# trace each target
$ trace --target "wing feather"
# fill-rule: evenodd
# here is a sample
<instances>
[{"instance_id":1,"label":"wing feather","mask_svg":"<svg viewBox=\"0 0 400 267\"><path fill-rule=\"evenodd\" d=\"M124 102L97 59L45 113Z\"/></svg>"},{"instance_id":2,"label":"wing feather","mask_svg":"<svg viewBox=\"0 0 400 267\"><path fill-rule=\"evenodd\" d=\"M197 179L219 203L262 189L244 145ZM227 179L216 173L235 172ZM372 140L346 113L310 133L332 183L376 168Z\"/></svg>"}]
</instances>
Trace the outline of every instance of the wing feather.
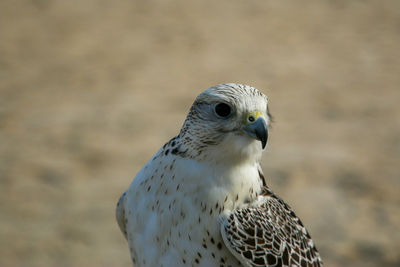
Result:
<instances>
[{"instance_id":1,"label":"wing feather","mask_svg":"<svg viewBox=\"0 0 400 267\"><path fill-rule=\"evenodd\" d=\"M126 221L125 210L125 206L126 192L124 192L120 198L117 204L116 211L116 218L121 231L124 235L127 240Z\"/></svg>"},{"instance_id":2,"label":"wing feather","mask_svg":"<svg viewBox=\"0 0 400 267\"><path fill-rule=\"evenodd\" d=\"M274 194L266 187L264 187L261 198L256 204L248 207L232 211L221 224L221 231L225 244L234 256L245 266L253 267L258 266L323 266L322 261L316 248L309 234L300 220L286 203Z\"/></svg>"}]
</instances>

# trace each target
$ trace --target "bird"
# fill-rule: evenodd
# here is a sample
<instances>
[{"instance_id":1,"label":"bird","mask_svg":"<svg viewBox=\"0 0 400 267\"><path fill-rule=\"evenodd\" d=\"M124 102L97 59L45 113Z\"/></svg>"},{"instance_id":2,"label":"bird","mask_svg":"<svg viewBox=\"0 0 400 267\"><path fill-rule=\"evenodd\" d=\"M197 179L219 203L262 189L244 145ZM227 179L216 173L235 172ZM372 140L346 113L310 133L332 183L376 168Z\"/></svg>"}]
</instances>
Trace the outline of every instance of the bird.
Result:
<instances>
[{"instance_id":1,"label":"bird","mask_svg":"<svg viewBox=\"0 0 400 267\"><path fill-rule=\"evenodd\" d=\"M208 266L324 266L320 255L309 233L289 205L274 193L268 186L260 165L262 153L267 144L270 125L272 120L268 105L268 97L252 86L234 83L224 83L207 89L199 94L190 109L179 134L164 144L136 175L129 187L122 195L117 203L116 216L118 224L129 245L133 266Z\"/></svg>"}]
</instances>

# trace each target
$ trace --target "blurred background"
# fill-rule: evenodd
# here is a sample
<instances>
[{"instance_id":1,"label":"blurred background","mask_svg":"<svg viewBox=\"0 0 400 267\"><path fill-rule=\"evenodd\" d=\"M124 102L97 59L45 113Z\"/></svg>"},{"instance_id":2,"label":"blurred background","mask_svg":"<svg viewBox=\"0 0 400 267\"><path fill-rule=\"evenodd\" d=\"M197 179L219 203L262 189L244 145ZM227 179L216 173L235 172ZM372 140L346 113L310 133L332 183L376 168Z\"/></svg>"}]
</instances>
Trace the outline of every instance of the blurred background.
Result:
<instances>
[{"instance_id":1,"label":"blurred background","mask_svg":"<svg viewBox=\"0 0 400 267\"><path fill-rule=\"evenodd\" d=\"M263 168L271 188L292 206L308 228L327 266L400 266L400 53L400 1L224 1L124 1L88 0L84 1L2 0L0 8L0 266L130 266L129 249L114 219L115 204L136 173L158 148L177 134L194 99L203 90L218 83L235 82L253 85L270 97L270 109L275 118L269 141L269 148L263 159Z\"/></svg>"}]
</instances>

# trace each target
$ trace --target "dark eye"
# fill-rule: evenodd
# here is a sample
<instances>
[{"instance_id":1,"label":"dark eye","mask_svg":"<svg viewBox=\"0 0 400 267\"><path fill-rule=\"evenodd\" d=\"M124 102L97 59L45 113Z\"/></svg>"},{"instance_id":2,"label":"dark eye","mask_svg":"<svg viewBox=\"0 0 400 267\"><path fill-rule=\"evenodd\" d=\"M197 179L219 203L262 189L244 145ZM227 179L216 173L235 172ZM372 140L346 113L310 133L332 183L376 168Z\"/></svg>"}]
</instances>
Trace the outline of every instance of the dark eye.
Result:
<instances>
[{"instance_id":1,"label":"dark eye","mask_svg":"<svg viewBox=\"0 0 400 267\"><path fill-rule=\"evenodd\" d=\"M232 112L231 108L228 104L222 103L220 103L215 106L215 113L219 116L223 118L227 118Z\"/></svg>"}]
</instances>

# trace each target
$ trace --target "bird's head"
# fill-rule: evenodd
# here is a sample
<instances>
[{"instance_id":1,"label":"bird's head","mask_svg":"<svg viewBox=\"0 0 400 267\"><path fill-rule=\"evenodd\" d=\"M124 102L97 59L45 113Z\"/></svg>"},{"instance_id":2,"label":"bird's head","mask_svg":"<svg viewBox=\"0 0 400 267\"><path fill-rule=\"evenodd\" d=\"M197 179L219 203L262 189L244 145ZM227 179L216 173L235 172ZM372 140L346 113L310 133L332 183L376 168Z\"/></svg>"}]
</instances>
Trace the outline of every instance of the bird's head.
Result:
<instances>
[{"instance_id":1,"label":"bird's head","mask_svg":"<svg viewBox=\"0 0 400 267\"><path fill-rule=\"evenodd\" d=\"M221 84L210 88L202 92L196 99L191 108L179 135L181 142L183 151L191 157L198 159L213 159L217 161L232 160L236 159L241 161L246 160L251 160L260 161L262 150L266 147L268 136L268 126L271 118L268 109L268 98L257 89L247 85L230 83L228 84Z\"/></svg>"}]
</instances>

